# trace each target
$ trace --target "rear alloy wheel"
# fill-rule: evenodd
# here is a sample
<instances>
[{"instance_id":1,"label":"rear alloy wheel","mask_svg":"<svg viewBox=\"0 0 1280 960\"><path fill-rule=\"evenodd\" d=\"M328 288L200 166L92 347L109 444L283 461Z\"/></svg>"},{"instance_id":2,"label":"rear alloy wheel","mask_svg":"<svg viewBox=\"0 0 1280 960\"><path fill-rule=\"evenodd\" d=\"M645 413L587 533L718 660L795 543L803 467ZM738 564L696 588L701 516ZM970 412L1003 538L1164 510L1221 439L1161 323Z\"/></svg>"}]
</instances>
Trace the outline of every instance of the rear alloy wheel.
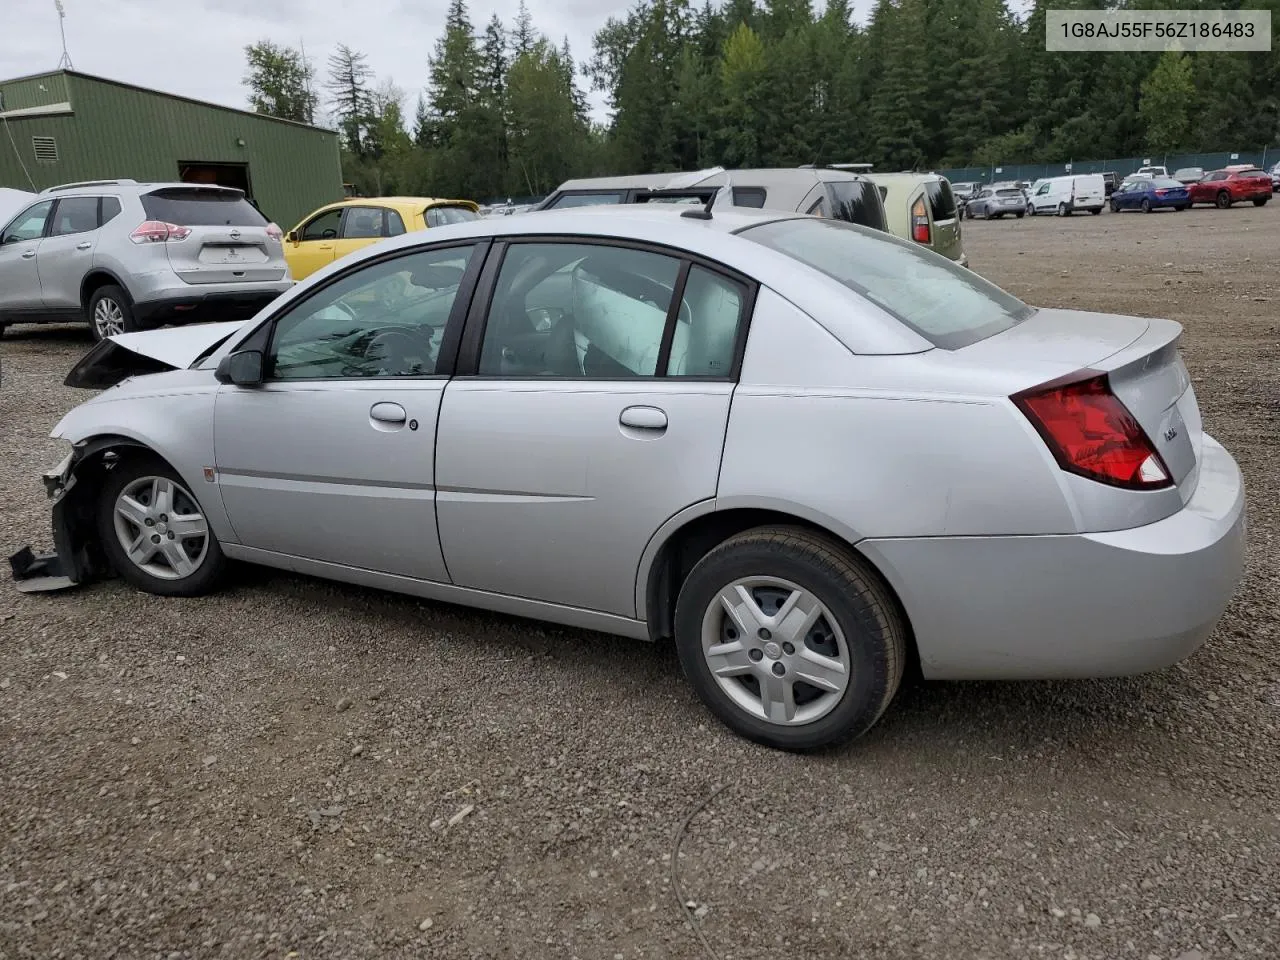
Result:
<instances>
[{"instance_id":1,"label":"rear alloy wheel","mask_svg":"<svg viewBox=\"0 0 1280 960\"><path fill-rule=\"evenodd\" d=\"M165 596L197 596L211 591L225 566L224 556L198 502L174 471L158 459L147 457L124 461L108 473L99 504L99 533L103 550L116 573L142 591Z\"/></svg>"},{"instance_id":2,"label":"rear alloy wheel","mask_svg":"<svg viewBox=\"0 0 1280 960\"><path fill-rule=\"evenodd\" d=\"M1141 202L1141 208L1142 212L1147 214L1151 213L1153 209L1149 199L1144 198Z\"/></svg>"},{"instance_id":3,"label":"rear alloy wheel","mask_svg":"<svg viewBox=\"0 0 1280 960\"><path fill-rule=\"evenodd\" d=\"M131 303L123 290L116 285L107 285L96 289L88 301L86 313L95 340L100 341L110 336L138 330Z\"/></svg>"},{"instance_id":4,"label":"rear alloy wheel","mask_svg":"<svg viewBox=\"0 0 1280 960\"><path fill-rule=\"evenodd\" d=\"M1233 202L1230 193L1225 190L1221 190L1216 196L1216 206L1221 209L1226 209L1231 207Z\"/></svg>"},{"instance_id":5,"label":"rear alloy wheel","mask_svg":"<svg viewBox=\"0 0 1280 960\"><path fill-rule=\"evenodd\" d=\"M724 723L741 736L775 748L800 751L820 748L856 737L871 727L886 709L900 682L905 662L905 630L887 588L848 551L802 528L773 527L744 532L713 549L695 566L680 590L675 617L676 642L683 669L701 699Z\"/></svg>"}]
</instances>

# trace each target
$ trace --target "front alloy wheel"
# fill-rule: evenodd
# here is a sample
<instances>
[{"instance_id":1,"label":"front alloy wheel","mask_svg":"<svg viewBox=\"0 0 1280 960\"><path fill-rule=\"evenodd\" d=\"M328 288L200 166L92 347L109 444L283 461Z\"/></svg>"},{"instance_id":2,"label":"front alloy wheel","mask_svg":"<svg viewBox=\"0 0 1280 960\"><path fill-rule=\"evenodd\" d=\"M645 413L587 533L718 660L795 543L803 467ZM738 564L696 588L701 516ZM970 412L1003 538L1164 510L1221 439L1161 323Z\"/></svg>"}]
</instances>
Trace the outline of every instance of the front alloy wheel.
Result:
<instances>
[{"instance_id":1,"label":"front alloy wheel","mask_svg":"<svg viewBox=\"0 0 1280 960\"><path fill-rule=\"evenodd\" d=\"M219 578L224 564L223 554L198 501L174 471L163 462L148 456L125 460L108 471L99 506L99 541L113 569L124 579L143 591L168 596L195 596L209 591Z\"/></svg>"}]
</instances>

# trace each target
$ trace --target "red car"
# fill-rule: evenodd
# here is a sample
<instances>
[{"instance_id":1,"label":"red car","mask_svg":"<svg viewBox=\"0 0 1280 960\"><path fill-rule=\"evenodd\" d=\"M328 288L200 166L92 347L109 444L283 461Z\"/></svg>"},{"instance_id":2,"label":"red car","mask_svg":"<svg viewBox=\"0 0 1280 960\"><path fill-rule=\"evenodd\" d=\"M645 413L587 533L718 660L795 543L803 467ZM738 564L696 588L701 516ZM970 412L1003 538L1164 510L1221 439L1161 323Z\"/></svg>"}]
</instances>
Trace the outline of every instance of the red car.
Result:
<instances>
[{"instance_id":1,"label":"red car","mask_svg":"<svg viewBox=\"0 0 1280 960\"><path fill-rule=\"evenodd\" d=\"M1254 167L1230 167L1206 174L1202 179L1189 185L1191 204L1212 204L1224 209L1236 202L1251 201L1257 206L1262 206L1270 199L1272 192L1271 177L1262 170Z\"/></svg>"}]
</instances>

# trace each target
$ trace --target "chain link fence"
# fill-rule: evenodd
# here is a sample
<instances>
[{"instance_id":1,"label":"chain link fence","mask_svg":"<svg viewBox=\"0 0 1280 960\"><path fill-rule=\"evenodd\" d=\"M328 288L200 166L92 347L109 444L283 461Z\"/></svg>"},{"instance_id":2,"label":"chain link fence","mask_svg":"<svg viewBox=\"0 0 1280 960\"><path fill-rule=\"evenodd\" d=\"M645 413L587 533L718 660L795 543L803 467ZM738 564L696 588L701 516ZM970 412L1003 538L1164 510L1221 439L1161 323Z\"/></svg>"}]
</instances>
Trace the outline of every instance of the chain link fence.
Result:
<instances>
[{"instance_id":1,"label":"chain link fence","mask_svg":"<svg viewBox=\"0 0 1280 960\"><path fill-rule=\"evenodd\" d=\"M1252 151L1172 154L1154 154L1143 157L1133 157L1105 160L1074 160L1067 163L1049 164L1006 164L934 170L953 183L974 182L984 183L1019 180L1033 182L1038 179L1069 174L1083 174L1113 172L1124 177L1145 166L1154 165L1164 166L1170 174L1181 168L1200 167L1207 171L1237 164L1252 164L1266 170L1280 160L1280 145Z\"/></svg>"}]
</instances>

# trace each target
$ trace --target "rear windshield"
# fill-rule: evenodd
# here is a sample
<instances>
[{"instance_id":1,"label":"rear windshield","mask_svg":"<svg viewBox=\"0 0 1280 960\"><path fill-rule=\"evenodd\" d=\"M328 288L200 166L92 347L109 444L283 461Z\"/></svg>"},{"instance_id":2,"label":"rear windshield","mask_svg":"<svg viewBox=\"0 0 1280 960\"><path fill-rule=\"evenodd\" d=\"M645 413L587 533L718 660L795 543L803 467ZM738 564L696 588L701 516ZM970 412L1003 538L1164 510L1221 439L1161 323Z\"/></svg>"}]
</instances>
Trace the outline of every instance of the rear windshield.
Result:
<instances>
[{"instance_id":1,"label":"rear windshield","mask_svg":"<svg viewBox=\"0 0 1280 960\"><path fill-rule=\"evenodd\" d=\"M1161 189L1176 188L1180 188L1185 187L1183 183L1175 179L1166 177L1153 177L1148 181L1153 187Z\"/></svg>"},{"instance_id":2,"label":"rear windshield","mask_svg":"<svg viewBox=\"0 0 1280 960\"><path fill-rule=\"evenodd\" d=\"M955 219L957 215L957 210L954 197L949 182L945 180L931 180L926 183L926 193L930 205L932 218L935 223L941 221Z\"/></svg>"},{"instance_id":3,"label":"rear windshield","mask_svg":"<svg viewBox=\"0 0 1280 960\"><path fill-rule=\"evenodd\" d=\"M1006 189L1001 189L996 191L996 196L1007 197L1018 197L1022 196L1022 190L1015 188L1008 188Z\"/></svg>"},{"instance_id":4,"label":"rear windshield","mask_svg":"<svg viewBox=\"0 0 1280 960\"><path fill-rule=\"evenodd\" d=\"M181 226L265 226L268 222L241 193L235 191L185 188L167 188L142 195L141 202L148 219L171 223Z\"/></svg>"},{"instance_id":5,"label":"rear windshield","mask_svg":"<svg viewBox=\"0 0 1280 960\"><path fill-rule=\"evenodd\" d=\"M781 252L824 273L876 305L941 349L958 349L1008 329L1030 316L1033 309L974 273L913 243L838 221L808 218L769 222L742 230L739 235Z\"/></svg>"},{"instance_id":6,"label":"rear windshield","mask_svg":"<svg viewBox=\"0 0 1280 960\"><path fill-rule=\"evenodd\" d=\"M426 212L426 220L429 227L435 227L474 221L480 219L480 215L469 207L458 205L456 206L436 206L429 208Z\"/></svg>"},{"instance_id":7,"label":"rear windshield","mask_svg":"<svg viewBox=\"0 0 1280 960\"><path fill-rule=\"evenodd\" d=\"M875 184L870 181L832 181L827 184L831 203L831 218L859 224L878 230L888 230L883 204L878 194Z\"/></svg>"},{"instance_id":8,"label":"rear windshield","mask_svg":"<svg viewBox=\"0 0 1280 960\"><path fill-rule=\"evenodd\" d=\"M1248 169L1236 171L1235 175L1243 177L1255 177L1266 176L1263 170L1256 168Z\"/></svg>"}]
</instances>

